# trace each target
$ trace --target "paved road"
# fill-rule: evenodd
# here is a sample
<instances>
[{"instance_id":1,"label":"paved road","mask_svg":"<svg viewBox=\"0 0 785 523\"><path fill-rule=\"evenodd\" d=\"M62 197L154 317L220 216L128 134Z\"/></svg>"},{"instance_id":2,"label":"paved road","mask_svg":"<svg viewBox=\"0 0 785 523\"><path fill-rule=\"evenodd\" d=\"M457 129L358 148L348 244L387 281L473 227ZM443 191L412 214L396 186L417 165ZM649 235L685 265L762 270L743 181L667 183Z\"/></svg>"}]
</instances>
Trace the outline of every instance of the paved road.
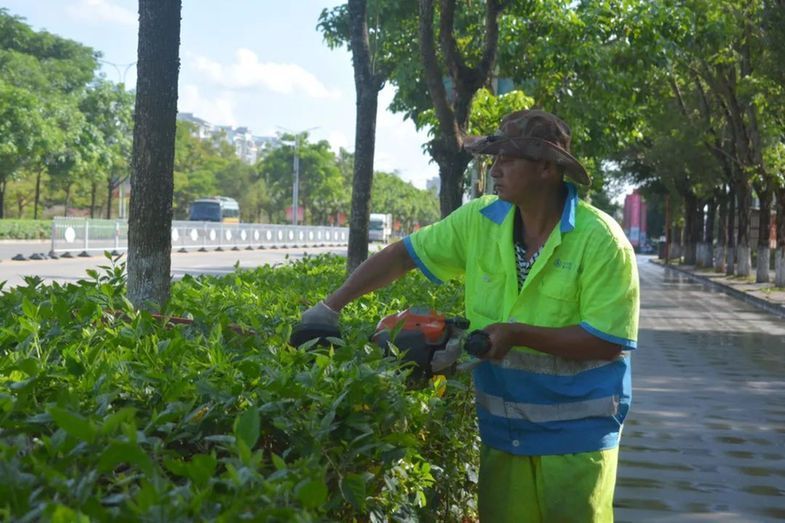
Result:
<instances>
[{"instance_id":1,"label":"paved road","mask_svg":"<svg viewBox=\"0 0 785 523\"><path fill-rule=\"evenodd\" d=\"M639 347L633 356L633 403L622 440L619 474L615 501L617 521L631 522L678 521L721 521L725 522L778 521L785 519L785 322L749 306L641 259L642 304Z\"/></svg>"},{"instance_id":2,"label":"paved road","mask_svg":"<svg viewBox=\"0 0 785 523\"><path fill-rule=\"evenodd\" d=\"M248 251L241 251L172 253L172 276L176 279L186 274L225 274L233 271L236 262L243 268L251 268L268 264L273 265L287 263L287 259L292 260L301 258L307 253L312 255L328 252L346 255L346 247L314 247L310 248L272 249ZM109 261L103 256L98 255L88 258L80 258L47 260L12 261L4 260L0 265L0 282L6 281L5 289L23 283L25 276L38 276L46 281L73 282L86 277L85 271L89 268L95 268L101 265L109 265Z\"/></svg>"},{"instance_id":3,"label":"paved road","mask_svg":"<svg viewBox=\"0 0 785 523\"><path fill-rule=\"evenodd\" d=\"M35 253L48 253L51 248L51 240L2 240L0 243L0 261L9 260L18 254L22 254L26 258Z\"/></svg>"}]
</instances>

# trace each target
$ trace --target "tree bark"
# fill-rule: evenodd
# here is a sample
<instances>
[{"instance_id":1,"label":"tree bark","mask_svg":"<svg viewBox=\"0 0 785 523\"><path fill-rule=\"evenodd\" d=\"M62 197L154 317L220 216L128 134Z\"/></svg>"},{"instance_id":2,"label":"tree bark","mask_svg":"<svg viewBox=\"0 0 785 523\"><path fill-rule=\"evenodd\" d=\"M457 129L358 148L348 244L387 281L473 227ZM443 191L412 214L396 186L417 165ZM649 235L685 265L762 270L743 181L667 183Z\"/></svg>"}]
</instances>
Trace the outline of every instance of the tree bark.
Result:
<instances>
[{"instance_id":1,"label":"tree bark","mask_svg":"<svg viewBox=\"0 0 785 523\"><path fill-rule=\"evenodd\" d=\"M756 269L756 283L768 283L770 280L769 270L770 262L770 235L771 217L772 191L767 187L758 191L758 197L760 204L758 222L758 239Z\"/></svg>"},{"instance_id":2,"label":"tree bark","mask_svg":"<svg viewBox=\"0 0 785 523\"><path fill-rule=\"evenodd\" d=\"M70 197L71 189L72 185L70 183L66 186L65 190L64 209L64 217L68 217L68 210L70 202Z\"/></svg>"},{"instance_id":3,"label":"tree bark","mask_svg":"<svg viewBox=\"0 0 785 523\"><path fill-rule=\"evenodd\" d=\"M785 187L781 187L776 190L776 202L777 208L776 217L777 247L775 255L775 286L780 288L785 287Z\"/></svg>"},{"instance_id":4,"label":"tree bark","mask_svg":"<svg viewBox=\"0 0 785 523\"><path fill-rule=\"evenodd\" d=\"M113 190L114 190L113 183L111 175L110 176L107 183L107 198L106 215L106 219L111 219L112 208Z\"/></svg>"},{"instance_id":5,"label":"tree bark","mask_svg":"<svg viewBox=\"0 0 785 523\"><path fill-rule=\"evenodd\" d=\"M383 85L384 76L374 72L369 41L367 18L367 0L349 0L348 7L350 22L350 39L356 94L355 151L347 264L347 272L352 273L368 256L368 233L375 150L375 138L378 102L378 94Z\"/></svg>"},{"instance_id":6,"label":"tree bark","mask_svg":"<svg viewBox=\"0 0 785 523\"><path fill-rule=\"evenodd\" d=\"M733 183L729 186L728 205L728 216L726 233L726 275L730 276L735 274L736 268L736 208L736 197Z\"/></svg>"},{"instance_id":7,"label":"tree bark","mask_svg":"<svg viewBox=\"0 0 785 523\"><path fill-rule=\"evenodd\" d=\"M670 194L665 194L665 222L664 226L665 230L665 234L664 261L665 265L668 265L671 255L672 231L670 200Z\"/></svg>"},{"instance_id":8,"label":"tree bark","mask_svg":"<svg viewBox=\"0 0 785 523\"><path fill-rule=\"evenodd\" d=\"M715 272L721 273L725 272L725 259L727 240L728 206L728 195L726 187L723 187L719 197L719 205L717 229L717 247L714 254L714 268Z\"/></svg>"},{"instance_id":9,"label":"tree bark","mask_svg":"<svg viewBox=\"0 0 785 523\"><path fill-rule=\"evenodd\" d=\"M133 140L131 192L128 238L128 297L135 307L160 309L168 302L170 287L172 200L173 194L173 172L177 106L181 5L181 0L139 0L139 25L135 119Z\"/></svg>"},{"instance_id":10,"label":"tree bark","mask_svg":"<svg viewBox=\"0 0 785 523\"><path fill-rule=\"evenodd\" d=\"M91 181L91 196L90 213L90 217L91 219L95 218L95 212L96 192L96 188L97 184L94 180L92 183Z\"/></svg>"},{"instance_id":11,"label":"tree bark","mask_svg":"<svg viewBox=\"0 0 785 523\"><path fill-rule=\"evenodd\" d=\"M4 203L6 190L7 182L4 177L0 183L0 219L5 219L4 210Z\"/></svg>"},{"instance_id":12,"label":"tree bark","mask_svg":"<svg viewBox=\"0 0 785 523\"><path fill-rule=\"evenodd\" d=\"M480 61L475 67L467 66L459 50L454 34L456 0L441 0L440 5L441 18L439 23L441 48L447 69L455 87L456 94L454 102L449 101L443 82L443 74L437 57L436 44L433 27L434 23L434 0L419 0L419 40L425 80L438 122L436 136L429 144L429 151L438 165L441 183L440 198L440 208L443 218L462 204L464 173L472 157L462 149L462 142L468 123L472 100L477 90L487 83L495 62L498 43L498 20L502 7L500 0L486 0L485 40Z\"/></svg>"},{"instance_id":13,"label":"tree bark","mask_svg":"<svg viewBox=\"0 0 785 523\"><path fill-rule=\"evenodd\" d=\"M736 259L736 275L741 276L749 276L751 273L751 254L749 241L751 197L750 185L748 180L742 180L737 186L737 219L738 225L736 247L737 252Z\"/></svg>"},{"instance_id":14,"label":"tree bark","mask_svg":"<svg viewBox=\"0 0 785 523\"><path fill-rule=\"evenodd\" d=\"M704 245L704 252L702 265L706 267L713 267L714 255L714 244L715 236L714 232L717 212L717 198L716 196L709 199L707 203L707 208L705 224Z\"/></svg>"},{"instance_id":15,"label":"tree bark","mask_svg":"<svg viewBox=\"0 0 785 523\"><path fill-rule=\"evenodd\" d=\"M36 173L36 179L34 199L34 214L33 219L36 220L38 219L38 211L40 199L40 185L43 169L38 169Z\"/></svg>"},{"instance_id":16,"label":"tree bark","mask_svg":"<svg viewBox=\"0 0 785 523\"><path fill-rule=\"evenodd\" d=\"M685 218L683 262L687 265L696 265L696 245L698 213L698 206L697 199L692 191L687 191L684 195L684 208Z\"/></svg>"}]
</instances>

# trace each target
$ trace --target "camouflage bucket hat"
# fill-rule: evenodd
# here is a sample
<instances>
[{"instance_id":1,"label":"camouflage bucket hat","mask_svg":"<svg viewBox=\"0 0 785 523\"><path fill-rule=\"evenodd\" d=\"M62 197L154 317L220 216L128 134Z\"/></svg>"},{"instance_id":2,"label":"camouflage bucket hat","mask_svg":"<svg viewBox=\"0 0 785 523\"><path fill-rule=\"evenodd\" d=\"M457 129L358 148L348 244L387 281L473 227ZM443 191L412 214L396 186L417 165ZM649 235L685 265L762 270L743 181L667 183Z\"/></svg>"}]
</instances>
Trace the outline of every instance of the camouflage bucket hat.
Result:
<instances>
[{"instance_id":1,"label":"camouflage bucket hat","mask_svg":"<svg viewBox=\"0 0 785 523\"><path fill-rule=\"evenodd\" d=\"M523 158L531 160L543 160L552 162L564 168L567 175L579 184L588 185L592 182L587 172L577 159L570 154L571 132L566 123L555 115L541 110L521 110L506 115L501 122L500 130L497 134L485 136L468 136L464 138L464 150L474 154L499 155Z\"/></svg>"}]
</instances>

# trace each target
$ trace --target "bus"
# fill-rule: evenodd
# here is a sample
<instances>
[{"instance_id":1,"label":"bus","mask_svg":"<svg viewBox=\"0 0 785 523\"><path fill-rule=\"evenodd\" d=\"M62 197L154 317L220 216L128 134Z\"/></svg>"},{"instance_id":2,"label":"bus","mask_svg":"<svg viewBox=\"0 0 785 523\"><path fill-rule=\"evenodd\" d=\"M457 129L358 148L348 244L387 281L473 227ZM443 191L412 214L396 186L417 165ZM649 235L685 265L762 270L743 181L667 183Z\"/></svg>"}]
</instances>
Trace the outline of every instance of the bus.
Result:
<instances>
[{"instance_id":1,"label":"bus","mask_svg":"<svg viewBox=\"0 0 785 523\"><path fill-rule=\"evenodd\" d=\"M193 202L190 207L189 220L194 221L205 221L231 223L239 223L240 213L239 206L236 199L220 196L198 199Z\"/></svg>"}]
</instances>

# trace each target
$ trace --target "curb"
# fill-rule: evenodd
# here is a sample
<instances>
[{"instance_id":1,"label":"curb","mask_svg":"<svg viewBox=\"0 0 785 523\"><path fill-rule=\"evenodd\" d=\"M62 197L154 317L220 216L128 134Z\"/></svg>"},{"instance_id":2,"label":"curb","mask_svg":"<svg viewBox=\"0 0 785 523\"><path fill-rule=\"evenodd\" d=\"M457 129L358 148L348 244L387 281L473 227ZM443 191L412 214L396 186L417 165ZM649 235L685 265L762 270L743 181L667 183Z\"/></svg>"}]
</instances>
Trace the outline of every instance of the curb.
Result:
<instances>
[{"instance_id":1,"label":"curb","mask_svg":"<svg viewBox=\"0 0 785 523\"><path fill-rule=\"evenodd\" d=\"M785 307L780 306L725 285L716 282L710 279L672 265L665 265L657 262L652 259L650 263L685 275L695 281L706 284L728 295L741 300L780 318L785 319Z\"/></svg>"}]
</instances>

